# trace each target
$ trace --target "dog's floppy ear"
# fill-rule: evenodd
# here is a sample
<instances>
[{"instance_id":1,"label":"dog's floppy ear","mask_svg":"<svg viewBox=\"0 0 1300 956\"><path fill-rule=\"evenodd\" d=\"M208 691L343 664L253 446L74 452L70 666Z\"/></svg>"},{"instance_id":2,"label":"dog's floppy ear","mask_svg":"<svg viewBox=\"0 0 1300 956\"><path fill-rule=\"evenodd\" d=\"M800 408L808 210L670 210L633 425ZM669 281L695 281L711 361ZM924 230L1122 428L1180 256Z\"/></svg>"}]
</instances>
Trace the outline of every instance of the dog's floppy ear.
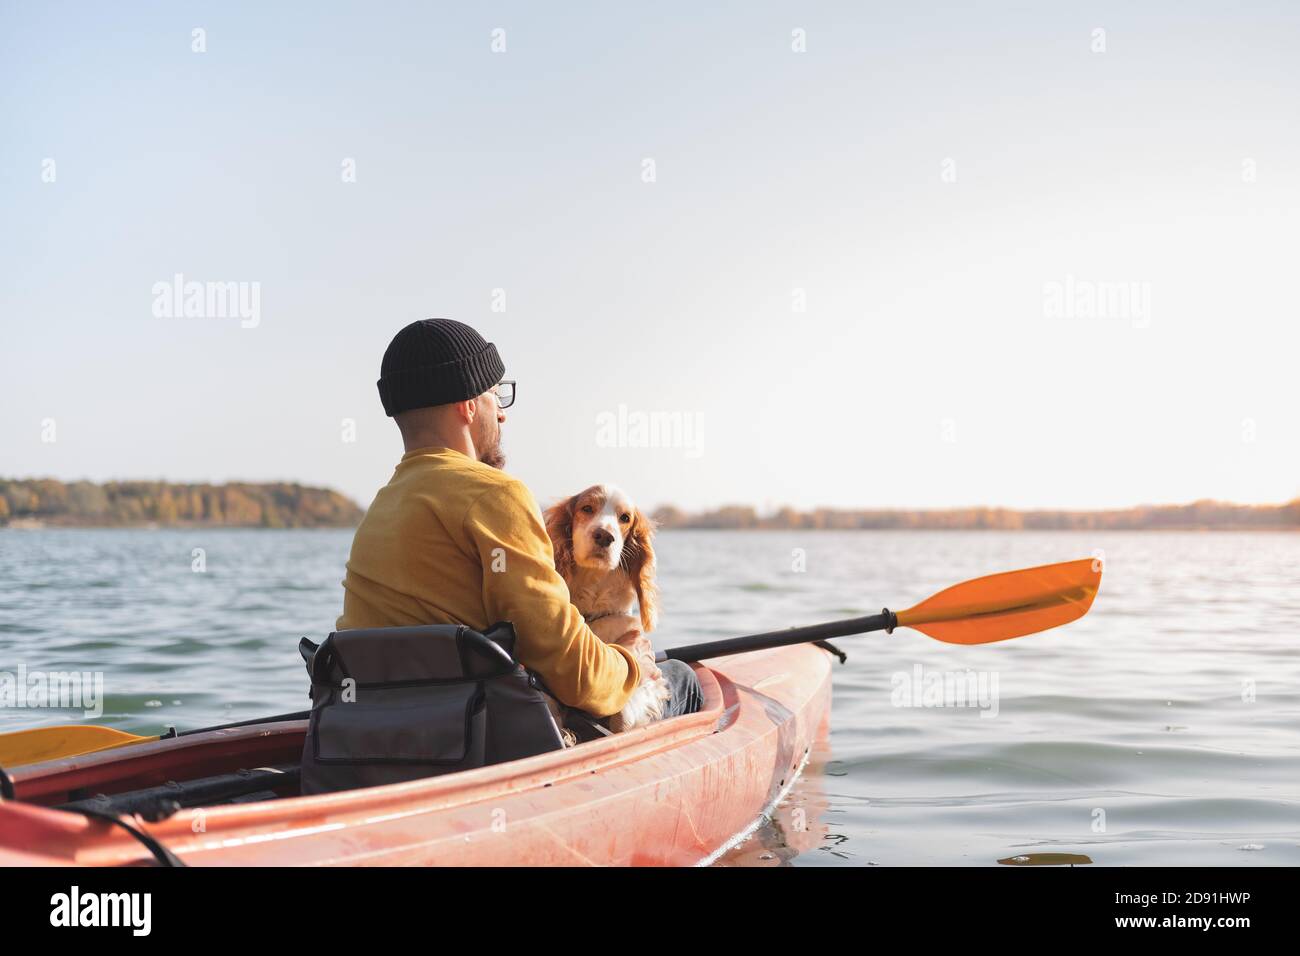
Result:
<instances>
[{"instance_id":1,"label":"dog's floppy ear","mask_svg":"<svg viewBox=\"0 0 1300 956\"><path fill-rule=\"evenodd\" d=\"M631 530L624 543L620 562L630 577L637 595L643 633L649 633L656 625L659 608L659 593L654 579L655 571L655 556L652 543L655 525L640 509L636 507Z\"/></svg>"},{"instance_id":2,"label":"dog's floppy ear","mask_svg":"<svg viewBox=\"0 0 1300 956\"><path fill-rule=\"evenodd\" d=\"M577 500L576 495L553 505L544 512L545 526L552 543L556 570L567 580L575 569L572 539L572 523Z\"/></svg>"}]
</instances>

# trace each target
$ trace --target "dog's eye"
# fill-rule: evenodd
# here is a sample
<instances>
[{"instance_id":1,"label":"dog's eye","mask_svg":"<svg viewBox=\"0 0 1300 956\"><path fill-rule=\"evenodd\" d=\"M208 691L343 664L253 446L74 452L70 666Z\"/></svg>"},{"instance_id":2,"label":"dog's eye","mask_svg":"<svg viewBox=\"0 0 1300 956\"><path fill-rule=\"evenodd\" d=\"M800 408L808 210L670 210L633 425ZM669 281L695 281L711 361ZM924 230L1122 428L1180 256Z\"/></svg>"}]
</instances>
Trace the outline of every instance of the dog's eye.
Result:
<instances>
[{"instance_id":1,"label":"dog's eye","mask_svg":"<svg viewBox=\"0 0 1300 956\"><path fill-rule=\"evenodd\" d=\"M580 510L584 513L589 515L594 513L593 507L589 505L583 505Z\"/></svg>"},{"instance_id":2,"label":"dog's eye","mask_svg":"<svg viewBox=\"0 0 1300 956\"><path fill-rule=\"evenodd\" d=\"M624 523L628 523L631 519L629 514L625 513L620 516L620 522Z\"/></svg>"}]
</instances>

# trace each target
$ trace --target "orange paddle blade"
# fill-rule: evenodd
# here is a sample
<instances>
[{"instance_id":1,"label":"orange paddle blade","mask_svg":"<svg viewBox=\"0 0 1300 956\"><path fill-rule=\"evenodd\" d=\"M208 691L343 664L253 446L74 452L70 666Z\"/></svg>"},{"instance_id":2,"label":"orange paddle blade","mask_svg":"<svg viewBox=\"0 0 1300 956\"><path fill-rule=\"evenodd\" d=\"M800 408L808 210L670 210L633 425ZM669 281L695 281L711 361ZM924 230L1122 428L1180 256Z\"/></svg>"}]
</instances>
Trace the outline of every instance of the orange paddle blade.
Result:
<instances>
[{"instance_id":1,"label":"orange paddle blade","mask_svg":"<svg viewBox=\"0 0 1300 956\"><path fill-rule=\"evenodd\" d=\"M71 756L81 755L145 741L158 740L157 736L141 737L101 725L60 725L0 733L0 766L16 767Z\"/></svg>"},{"instance_id":2,"label":"orange paddle blade","mask_svg":"<svg viewBox=\"0 0 1300 956\"><path fill-rule=\"evenodd\" d=\"M1100 560L1090 558L985 576L952 586L909 609L897 614L898 624L916 629L931 637L948 643L972 645L1006 640L1066 624L1083 616L1089 609L1099 589L1102 571Z\"/></svg>"}]
</instances>

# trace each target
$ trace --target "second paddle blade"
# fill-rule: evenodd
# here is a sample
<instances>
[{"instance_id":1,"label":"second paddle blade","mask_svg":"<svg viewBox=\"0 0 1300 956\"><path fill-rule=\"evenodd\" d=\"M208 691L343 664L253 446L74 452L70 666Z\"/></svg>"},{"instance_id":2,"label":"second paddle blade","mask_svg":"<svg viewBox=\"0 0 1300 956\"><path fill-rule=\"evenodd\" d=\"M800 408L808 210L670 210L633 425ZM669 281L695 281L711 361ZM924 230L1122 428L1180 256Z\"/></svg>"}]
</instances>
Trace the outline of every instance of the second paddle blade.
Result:
<instances>
[{"instance_id":1,"label":"second paddle blade","mask_svg":"<svg viewBox=\"0 0 1300 956\"><path fill-rule=\"evenodd\" d=\"M1101 577L1101 561L1091 558L990 575L955 585L898 614L898 624L916 629L937 640L957 644L982 644L1013 638L1059 626L1080 618L1088 611L1099 589Z\"/></svg>"},{"instance_id":2,"label":"second paddle blade","mask_svg":"<svg viewBox=\"0 0 1300 956\"><path fill-rule=\"evenodd\" d=\"M59 725L8 732L0 734L0 766L12 768L69 756L76 756L149 740L156 740L156 737L138 737L110 727L98 725Z\"/></svg>"}]
</instances>

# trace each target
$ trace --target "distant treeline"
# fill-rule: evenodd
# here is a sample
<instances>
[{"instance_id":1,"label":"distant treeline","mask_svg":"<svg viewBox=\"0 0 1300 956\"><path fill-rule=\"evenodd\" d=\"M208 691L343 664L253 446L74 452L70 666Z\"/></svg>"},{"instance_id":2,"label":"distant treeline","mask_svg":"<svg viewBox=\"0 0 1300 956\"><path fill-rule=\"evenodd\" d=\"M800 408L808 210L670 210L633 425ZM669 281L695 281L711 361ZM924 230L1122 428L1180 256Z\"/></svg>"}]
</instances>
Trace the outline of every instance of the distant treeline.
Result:
<instances>
[{"instance_id":1,"label":"distant treeline","mask_svg":"<svg viewBox=\"0 0 1300 956\"><path fill-rule=\"evenodd\" d=\"M18 524L61 526L202 525L275 528L356 526L365 512L350 499L333 490L286 483L183 484L140 481L97 483L82 481L67 483L51 479L17 480L0 478L0 526ZM1253 529L1300 530L1300 498L1283 505L1251 506L1204 500L1185 505L1144 506L1107 511L1017 510L997 508L973 508L938 510L830 509L799 511L789 507L761 515L755 507L738 505L692 514L672 506L661 507L652 515L662 528L728 529L851 530L1058 530Z\"/></svg>"},{"instance_id":2,"label":"distant treeline","mask_svg":"<svg viewBox=\"0 0 1300 956\"><path fill-rule=\"evenodd\" d=\"M30 480L0 480L0 524L36 524L60 526L205 525L273 528L354 526L364 513L352 500L332 490L285 483L182 484L141 481L97 483L82 481L67 483L50 479Z\"/></svg>"},{"instance_id":3,"label":"distant treeline","mask_svg":"<svg viewBox=\"0 0 1300 956\"><path fill-rule=\"evenodd\" d=\"M787 507L767 516L748 506L730 506L691 515L669 505L653 513L656 520L663 528L737 529L836 529L891 530L895 529L1030 530L1275 529L1300 531L1300 498L1286 504L1274 506L1249 506L1206 500L1185 505L1147 506L1105 511L1075 511L1053 510L1021 511L997 508L972 508L941 510L844 510L824 508L803 512Z\"/></svg>"}]
</instances>

